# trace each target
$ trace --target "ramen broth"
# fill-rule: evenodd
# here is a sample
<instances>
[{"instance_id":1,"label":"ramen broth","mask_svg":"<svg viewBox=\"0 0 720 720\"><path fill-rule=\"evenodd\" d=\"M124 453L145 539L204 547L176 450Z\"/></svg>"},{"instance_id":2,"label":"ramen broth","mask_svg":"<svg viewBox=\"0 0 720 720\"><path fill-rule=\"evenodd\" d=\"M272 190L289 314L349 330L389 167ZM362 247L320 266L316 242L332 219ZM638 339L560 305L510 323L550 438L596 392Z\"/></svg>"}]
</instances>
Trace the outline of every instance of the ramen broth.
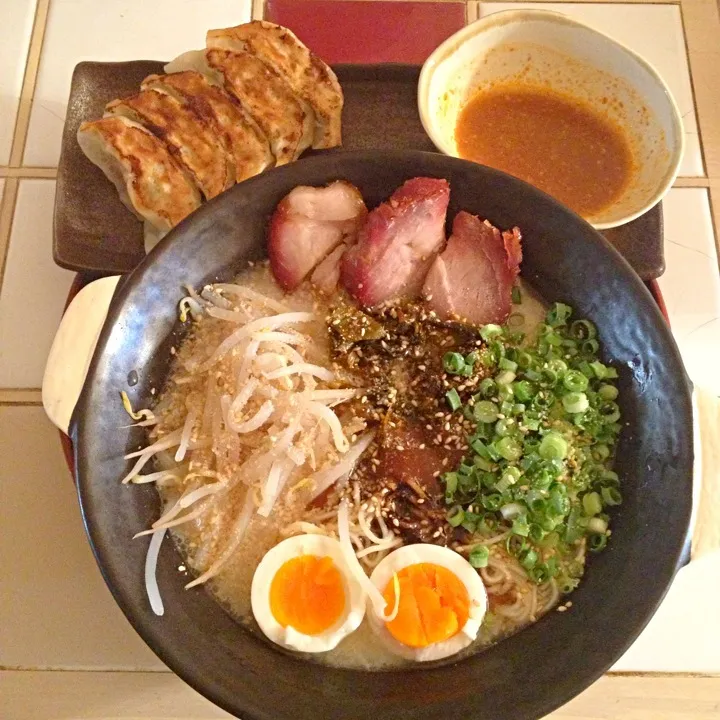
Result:
<instances>
[{"instance_id":1,"label":"ramen broth","mask_svg":"<svg viewBox=\"0 0 720 720\"><path fill-rule=\"evenodd\" d=\"M322 522L323 517L335 516L335 510L313 510L309 516L304 507L279 506L267 519L254 515L240 546L232 558L219 574L207 583L208 588L223 608L241 623L260 635L251 608L250 588L255 570L265 553L285 537L284 530L294 522L303 519ZM303 655L307 659L334 666L361 669L378 669L413 665L412 661L401 658L386 649L370 627L367 618L360 627L329 652ZM171 531L189 570L201 573L218 550L217 526L229 523L229 518L241 511L233 505L215 513L177 527ZM242 273L234 282L269 297L281 301L293 310L312 308L323 319L331 308L331 301L311 295L305 285L290 296L283 295L265 266L259 266ZM187 385L174 383L171 379L184 374L177 367L198 353L198 348L215 347L223 340L216 332L216 326L202 319L177 351L176 364L161 400L161 406L186 408ZM521 283L523 304L514 306L516 311L508 321L508 325L531 335L544 316L546 308L540 298L525 283ZM488 615L475 641L455 657L462 658L482 647L522 628L527 623L499 622ZM325 328L310 327L322 355L314 360L320 364L331 366ZM158 488L165 511L178 500L178 490L161 484ZM168 468L174 465L166 454L164 463Z\"/></svg>"}]
</instances>

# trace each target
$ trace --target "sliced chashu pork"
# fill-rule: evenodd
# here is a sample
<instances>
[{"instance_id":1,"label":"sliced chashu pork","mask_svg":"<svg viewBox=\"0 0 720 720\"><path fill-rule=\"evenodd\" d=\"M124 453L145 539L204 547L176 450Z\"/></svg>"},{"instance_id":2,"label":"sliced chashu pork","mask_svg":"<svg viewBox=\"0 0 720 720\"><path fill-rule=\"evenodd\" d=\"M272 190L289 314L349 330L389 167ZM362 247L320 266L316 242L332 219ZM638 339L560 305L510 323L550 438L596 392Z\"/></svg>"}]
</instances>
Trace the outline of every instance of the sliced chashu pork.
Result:
<instances>
[{"instance_id":1,"label":"sliced chashu pork","mask_svg":"<svg viewBox=\"0 0 720 720\"><path fill-rule=\"evenodd\" d=\"M204 75L195 71L187 71L166 75L153 75L146 78L141 85L141 90L155 90L167 93L190 106L194 112L214 124L216 132L223 138L233 158L235 182L239 182L260 173L274 164L274 157L271 151L267 137L247 112L220 87L211 83Z\"/></svg>"},{"instance_id":2,"label":"sliced chashu pork","mask_svg":"<svg viewBox=\"0 0 720 720\"><path fill-rule=\"evenodd\" d=\"M504 322L510 313L512 288L522 259L521 238L518 230L502 233L488 222L461 210L456 216L453 223L453 231L446 248L435 260L426 278L423 291L431 307L441 319L466 321L476 325Z\"/></svg>"},{"instance_id":3,"label":"sliced chashu pork","mask_svg":"<svg viewBox=\"0 0 720 720\"><path fill-rule=\"evenodd\" d=\"M213 81L220 84L240 103L256 122L267 137L277 165L283 165L295 160L312 144L314 125L314 114L308 104L294 93L286 81L274 70L250 53L211 48L204 51L191 51L183 54L164 67L167 74L187 70L196 70L206 75Z\"/></svg>"},{"instance_id":4,"label":"sliced chashu pork","mask_svg":"<svg viewBox=\"0 0 720 720\"><path fill-rule=\"evenodd\" d=\"M344 181L337 181L325 187L297 186L280 202L271 219L268 238L268 251L271 269L278 283L287 291L292 291L331 253L344 242L353 242L367 212L362 196L357 188Z\"/></svg>"},{"instance_id":5,"label":"sliced chashu pork","mask_svg":"<svg viewBox=\"0 0 720 720\"><path fill-rule=\"evenodd\" d=\"M357 244L347 250L342 260L341 277L343 285L363 306L372 307L392 299L417 296L420 292L427 272L435 257L445 242L444 228L450 189L446 180L420 177L409 180L396 190L389 200L370 212L359 234Z\"/></svg>"},{"instance_id":6,"label":"sliced chashu pork","mask_svg":"<svg viewBox=\"0 0 720 720\"><path fill-rule=\"evenodd\" d=\"M186 168L205 197L209 199L216 196L235 183L234 164L228 147L215 131L212 123L172 96L152 90L145 90L132 97L112 101L106 108L106 115L126 117L145 126L154 134L164 141L177 160Z\"/></svg>"},{"instance_id":7,"label":"sliced chashu pork","mask_svg":"<svg viewBox=\"0 0 720 720\"><path fill-rule=\"evenodd\" d=\"M266 21L258 20L231 28L211 30L207 33L206 46L234 51L246 51L255 55L282 75L297 95L302 98L312 107L315 117L313 148L329 148L342 144L341 119L343 104L343 93L336 76L330 67L314 54L287 28Z\"/></svg>"},{"instance_id":8,"label":"sliced chashu pork","mask_svg":"<svg viewBox=\"0 0 720 720\"><path fill-rule=\"evenodd\" d=\"M143 126L124 117L118 116L83 123L79 129L77 137L79 145L87 157L100 168L116 187L122 201L134 214L154 227L161 233L167 232L200 205L201 198L197 188L186 172L175 160L164 143Z\"/></svg>"},{"instance_id":9,"label":"sliced chashu pork","mask_svg":"<svg viewBox=\"0 0 720 720\"><path fill-rule=\"evenodd\" d=\"M340 243L324 260L319 263L313 271L310 277L311 284L325 295L333 295L337 290L340 282L341 264L345 251L354 243L351 241Z\"/></svg>"}]
</instances>

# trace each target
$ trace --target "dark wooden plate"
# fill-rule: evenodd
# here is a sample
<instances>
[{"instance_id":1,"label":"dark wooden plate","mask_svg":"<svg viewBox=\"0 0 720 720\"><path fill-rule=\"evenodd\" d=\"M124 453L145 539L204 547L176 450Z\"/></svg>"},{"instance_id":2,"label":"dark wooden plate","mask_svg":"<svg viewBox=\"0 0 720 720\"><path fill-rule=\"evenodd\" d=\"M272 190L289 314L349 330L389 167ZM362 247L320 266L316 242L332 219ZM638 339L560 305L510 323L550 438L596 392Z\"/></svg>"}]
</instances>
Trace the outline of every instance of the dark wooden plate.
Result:
<instances>
[{"instance_id":1,"label":"dark wooden plate","mask_svg":"<svg viewBox=\"0 0 720 720\"><path fill-rule=\"evenodd\" d=\"M265 173L232 188L191 215L169 234L129 277L113 299L71 426L80 501L87 531L104 576L117 601L138 632L167 665L202 694L243 720L366 720L373 717L395 720L538 720L591 684L625 652L658 607L683 559L691 510L693 445L690 391L676 344L650 293L622 257L585 221L530 185L487 167L433 153L390 151L332 152ZM283 652L231 618L203 587L185 591L177 568L183 561L171 543L162 545L157 574L167 612L160 618L151 613L142 576L148 539L131 540L159 515L159 497L148 484L129 488L118 481L130 468L123 455L146 441L143 429L129 426L117 392L126 389L134 407L148 407L166 380L171 354L181 329L176 309L186 283L195 287L234 276L249 260L266 256L266 222L279 200L297 184L324 184L340 176L357 185L370 205L384 199L405 180L418 175L447 178L451 187L450 219L461 209L487 216L502 228L516 223L524 228L522 273L548 301L564 300L597 325L606 360L618 367L623 428L615 466L623 481L623 504L613 510L613 534L609 550L590 559L584 581L573 595L570 613L551 612L535 624L483 652L461 661L421 664L411 669L381 672L354 671L320 666ZM127 383L130 371L137 371L132 387Z\"/></svg>"},{"instance_id":2,"label":"dark wooden plate","mask_svg":"<svg viewBox=\"0 0 720 720\"><path fill-rule=\"evenodd\" d=\"M156 61L117 62L82 62L76 66L72 82L57 178L53 251L55 262L68 269L104 273L128 273L145 257L141 223L122 205L114 188L99 169L86 158L77 144L76 135L81 122L101 117L104 107L110 100L137 92L140 82L149 74L162 72L163 63ZM416 91L420 67L413 65L383 64L377 65L337 65L335 69L345 92L343 120L344 148L352 150L391 149L411 149L433 151L434 147L422 128L417 110ZM606 236L644 280L657 278L664 272L662 213L660 204L630 224L604 232Z\"/></svg>"}]
</instances>

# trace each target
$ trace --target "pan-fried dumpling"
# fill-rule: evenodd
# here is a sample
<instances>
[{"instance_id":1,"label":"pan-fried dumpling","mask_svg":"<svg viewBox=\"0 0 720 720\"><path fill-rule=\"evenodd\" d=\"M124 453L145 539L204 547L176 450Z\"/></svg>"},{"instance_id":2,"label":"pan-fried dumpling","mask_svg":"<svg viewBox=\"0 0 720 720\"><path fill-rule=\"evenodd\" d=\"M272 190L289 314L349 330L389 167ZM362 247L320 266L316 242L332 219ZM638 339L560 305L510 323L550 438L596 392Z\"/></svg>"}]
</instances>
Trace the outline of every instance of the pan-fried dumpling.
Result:
<instances>
[{"instance_id":1,"label":"pan-fried dumpling","mask_svg":"<svg viewBox=\"0 0 720 720\"><path fill-rule=\"evenodd\" d=\"M200 205L201 199L197 188L184 170L175 160L164 143L144 127L124 117L117 116L83 123L78 132L78 143L87 157L100 168L116 187L123 203L139 218L146 221L161 233L167 232Z\"/></svg>"},{"instance_id":2,"label":"pan-fried dumpling","mask_svg":"<svg viewBox=\"0 0 720 720\"><path fill-rule=\"evenodd\" d=\"M206 74L213 81L220 80L224 88L237 99L255 120L268 138L277 165L282 165L297 159L312 143L315 119L312 110L306 102L294 94L291 88L279 74L253 55L243 52L239 53L211 48L205 51L195 51L183 54L164 67L167 74L190 69Z\"/></svg>"},{"instance_id":3,"label":"pan-fried dumpling","mask_svg":"<svg viewBox=\"0 0 720 720\"><path fill-rule=\"evenodd\" d=\"M238 52L243 51L250 52L281 74L296 94L307 101L314 110L315 120L313 148L330 148L341 144L341 119L343 104L343 92L333 70L313 53L287 28L266 21L258 20L234 27L208 31L206 43L208 48L219 48Z\"/></svg>"},{"instance_id":4,"label":"pan-fried dumpling","mask_svg":"<svg viewBox=\"0 0 720 720\"><path fill-rule=\"evenodd\" d=\"M189 70L167 75L152 75L145 79L141 86L141 90L155 90L173 95L177 99L189 105L195 113L212 122L230 150L234 161L235 173L235 180L239 182L258 174L273 165L275 161L267 138L252 118L220 87L214 85L203 75L196 71Z\"/></svg>"},{"instance_id":5,"label":"pan-fried dumpling","mask_svg":"<svg viewBox=\"0 0 720 720\"><path fill-rule=\"evenodd\" d=\"M132 97L113 101L106 106L106 115L119 115L144 125L165 142L178 161L187 169L206 198L211 199L235 183L234 163L229 150L208 121L172 96L147 89Z\"/></svg>"}]
</instances>

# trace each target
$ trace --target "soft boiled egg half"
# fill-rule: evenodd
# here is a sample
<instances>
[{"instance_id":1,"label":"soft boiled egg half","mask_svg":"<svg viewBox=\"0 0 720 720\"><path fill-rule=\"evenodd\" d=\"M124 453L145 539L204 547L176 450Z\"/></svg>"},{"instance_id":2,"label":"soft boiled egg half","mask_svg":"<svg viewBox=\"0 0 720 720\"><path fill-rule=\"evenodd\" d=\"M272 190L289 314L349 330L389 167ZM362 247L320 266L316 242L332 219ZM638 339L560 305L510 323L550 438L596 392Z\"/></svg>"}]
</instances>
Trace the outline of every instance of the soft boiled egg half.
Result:
<instances>
[{"instance_id":1,"label":"soft boiled egg half","mask_svg":"<svg viewBox=\"0 0 720 720\"><path fill-rule=\"evenodd\" d=\"M419 662L442 659L457 653L475 640L487 608L487 596L481 577L465 558L448 548L429 544L413 544L394 551L381 561L371 575L370 580L383 595L386 602L386 619L374 612L369 613L371 624L391 653ZM397 603L397 612L393 617L392 612ZM399 603L395 597L399 587Z\"/></svg>"},{"instance_id":2,"label":"soft boiled egg half","mask_svg":"<svg viewBox=\"0 0 720 720\"><path fill-rule=\"evenodd\" d=\"M288 649L305 652L324 652L335 648L341 640L358 628L365 614L366 597L364 592L347 567L338 541L322 535L307 534L289 538L276 545L263 557L254 574L251 589L251 605L254 616L263 633L273 642Z\"/></svg>"}]
</instances>

